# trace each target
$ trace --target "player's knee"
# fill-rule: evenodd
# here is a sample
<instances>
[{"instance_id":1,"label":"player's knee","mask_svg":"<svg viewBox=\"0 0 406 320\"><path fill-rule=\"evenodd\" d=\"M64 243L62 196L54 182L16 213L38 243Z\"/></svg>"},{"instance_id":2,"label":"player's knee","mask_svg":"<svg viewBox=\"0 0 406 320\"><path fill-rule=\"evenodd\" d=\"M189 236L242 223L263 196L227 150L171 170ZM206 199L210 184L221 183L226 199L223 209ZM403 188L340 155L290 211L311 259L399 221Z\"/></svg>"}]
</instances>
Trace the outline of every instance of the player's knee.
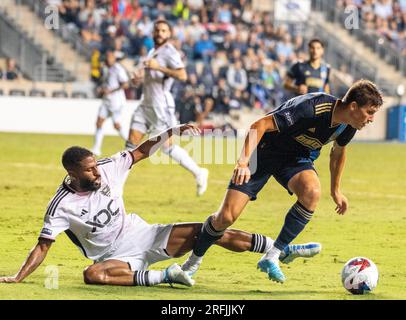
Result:
<instances>
[{"instance_id":1,"label":"player's knee","mask_svg":"<svg viewBox=\"0 0 406 320\"><path fill-rule=\"evenodd\" d=\"M306 208L313 209L315 208L319 201L321 196L321 190L319 186L309 186L304 189L300 197L299 196L299 200Z\"/></svg>"},{"instance_id":2,"label":"player's knee","mask_svg":"<svg viewBox=\"0 0 406 320\"><path fill-rule=\"evenodd\" d=\"M83 272L84 282L87 284L103 284L104 276L102 272L96 268L92 266L89 266L85 268Z\"/></svg>"},{"instance_id":3,"label":"player's knee","mask_svg":"<svg viewBox=\"0 0 406 320\"><path fill-rule=\"evenodd\" d=\"M218 211L215 215L213 226L218 228L218 230L225 229L232 225L237 219L236 220L237 215L235 214L233 206L223 206L220 211Z\"/></svg>"},{"instance_id":4,"label":"player's knee","mask_svg":"<svg viewBox=\"0 0 406 320\"><path fill-rule=\"evenodd\" d=\"M115 129L118 130L122 129L121 128L120 124L119 123L115 123L113 124Z\"/></svg>"}]
</instances>

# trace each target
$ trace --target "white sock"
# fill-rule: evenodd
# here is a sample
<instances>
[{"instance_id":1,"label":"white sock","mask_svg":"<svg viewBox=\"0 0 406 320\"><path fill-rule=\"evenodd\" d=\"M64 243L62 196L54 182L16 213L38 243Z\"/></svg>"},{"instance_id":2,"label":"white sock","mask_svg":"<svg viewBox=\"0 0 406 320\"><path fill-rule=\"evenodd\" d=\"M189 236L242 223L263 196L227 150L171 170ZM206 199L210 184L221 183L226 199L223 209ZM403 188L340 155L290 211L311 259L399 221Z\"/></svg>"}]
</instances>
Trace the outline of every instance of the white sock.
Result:
<instances>
[{"instance_id":1,"label":"white sock","mask_svg":"<svg viewBox=\"0 0 406 320\"><path fill-rule=\"evenodd\" d=\"M124 130L122 126L119 130L117 130L121 138L125 140L126 142L128 139L128 131Z\"/></svg>"},{"instance_id":2,"label":"white sock","mask_svg":"<svg viewBox=\"0 0 406 320\"><path fill-rule=\"evenodd\" d=\"M273 245L270 250L266 253L266 259L269 259L274 262L278 262L279 261L279 257L281 253L281 251L275 247Z\"/></svg>"},{"instance_id":3,"label":"white sock","mask_svg":"<svg viewBox=\"0 0 406 320\"><path fill-rule=\"evenodd\" d=\"M139 286L151 286L159 284L163 282L164 278L164 271L148 270L144 270L146 271L135 271L134 276L134 285Z\"/></svg>"},{"instance_id":4,"label":"white sock","mask_svg":"<svg viewBox=\"0 0 406 320\"><path fill-rule=\"evenodd\" d=\"M168 148L162 148L163 152L168 155L183 167L189 171L196 177L199 175L201 169L196 163L189 155L184 149L177 145L173 145Z\"/></svg>"},{"instance_id":5,"label":"white sock","mask_svg":"<svg viewBox=\"0 0 406 320\"><path fill-rule=\"evenodd\" d=\"M101 150L102 143L104 135L103 132L103 128L96 128L95 137L95 141L94 143L93 150Z\"/></svg>"},{"instance_id":6,"label":"white sock","mask_svg":"<svg viewBox=\"0 0 406 320\"><path fill-rule=\"evenodd\" d=\"M191 254L185 263L181 266L182 270L190 265L194 265L199 264L202 262L203 258L196 255L192 252Z\"/></svg>"}]
</instances>

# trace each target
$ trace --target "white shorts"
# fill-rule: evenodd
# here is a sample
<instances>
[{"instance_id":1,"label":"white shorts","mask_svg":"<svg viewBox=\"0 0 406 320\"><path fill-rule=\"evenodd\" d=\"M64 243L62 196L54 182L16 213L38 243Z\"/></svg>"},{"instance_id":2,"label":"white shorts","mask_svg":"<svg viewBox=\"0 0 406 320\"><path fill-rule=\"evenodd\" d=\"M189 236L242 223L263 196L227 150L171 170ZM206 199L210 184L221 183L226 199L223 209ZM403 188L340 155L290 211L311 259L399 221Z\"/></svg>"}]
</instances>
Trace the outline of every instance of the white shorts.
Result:
<instances>
[{"instance_id":1,"label":"white shorts","mask_svg":"<svg viewBox=\"0 0 406 320\"><path fill-rule=\"evenodd\" d=\"M100 107L99 109L98 116L99 117L105 119L111 117L113 121L113 123L121 123L121 120L123 107L115 108L113 109L108 102L104 101Z\"/></svg>"},{"instance_id":2,"label":"white shorts","mask_svg":"<svg viewBox=\"0 0 406 320\"><path fill-rule=\"evenodd\" d=\"M129 220L125 227L123 236L110 252L101 257L94 262L100 262L113 259L122 261L128 263L132 271L139 270L146 270L151 264L172 258L166 253L166 249L173 224L149 224L136 214L131 214L127 216Z\"/></svg>"},{"instance_id":3,"label":"white shorts","mask_svg":"<svg viewBox=\"0 0 406 320\"><path fill-rule=\"evenodd\" d=\"M161 107L147 106L140 104L135 110L132 117L131 124L131 129L136 130L144 134L148 133L153 135L157 134L174 126L177 125L177 121L175 113L175 107Z\"/></svg>"}]
</instances>

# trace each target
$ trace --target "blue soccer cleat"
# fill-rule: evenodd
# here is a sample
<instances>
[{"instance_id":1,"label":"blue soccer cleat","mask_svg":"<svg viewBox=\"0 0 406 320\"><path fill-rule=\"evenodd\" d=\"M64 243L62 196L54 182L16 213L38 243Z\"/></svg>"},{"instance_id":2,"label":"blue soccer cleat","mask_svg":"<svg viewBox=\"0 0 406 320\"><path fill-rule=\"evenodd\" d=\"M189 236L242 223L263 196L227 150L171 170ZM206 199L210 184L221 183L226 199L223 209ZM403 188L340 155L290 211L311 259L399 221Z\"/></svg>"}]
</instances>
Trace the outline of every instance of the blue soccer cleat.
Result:
<instances>
[{"instance_id":1,"label":"blue soccer cleat","mask_svg":"<svg viewBox=\"0 0 406 320\"><path fill-rule=\"evenodd\" d=\"M257 265L257 268L261 270L261 272L263 272L267 273L270 280L275 281L281 283L285 282L286 278L282 272L277 262L276 263L270 260L271 259L266 259L264 255L260 260Z\"/></svg>"},{"instance_id":2,"label":"blue soccer cleat","mask_svg":"<svg viewBox=\"0 0 406 320\"><path fill-rule=\"evenodd\" d=\"M285 247L285 248L281 253L279 259L282 263L287 264L288 264L298 257L308 258L312 257L321 252L322 247L320 243L307 243L305 244L289 245Z\"/></svg>"}]
</instances>

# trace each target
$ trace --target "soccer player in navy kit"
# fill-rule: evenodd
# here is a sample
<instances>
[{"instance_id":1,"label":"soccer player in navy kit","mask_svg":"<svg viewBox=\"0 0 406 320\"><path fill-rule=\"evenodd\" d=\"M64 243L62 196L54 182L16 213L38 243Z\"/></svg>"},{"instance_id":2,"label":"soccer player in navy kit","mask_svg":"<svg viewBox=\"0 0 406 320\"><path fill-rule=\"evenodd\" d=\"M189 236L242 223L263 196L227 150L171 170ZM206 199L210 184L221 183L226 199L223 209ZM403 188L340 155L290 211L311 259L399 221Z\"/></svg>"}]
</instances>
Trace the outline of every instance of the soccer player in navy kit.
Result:
<instances>
[{"instance_id":1,"label":"soccer player in navy kit","mask_svg":"<svg viewBox=\"0 0 406 320\"><path fill-rule=\"evenodd\" d=\"M231 181L220 209L209 217L204 223L191 255L181 268L191 274L196 272L206 251L239 217L249 200L255 200L258 193L272 175L291 194L296 194L297 200L287 213L284 224L273 246L258 262L258 268L267 273L270 279L281 283L285 281L285 277L280 268L278 258L281 252L292 249L287 245L295 239L312 217L320 198L320 182L313 164L324 144L334 141L330 154L331 194L338 214L344 214L348 207L348 199L340 192L340 183L346 156L346 147L356 132L374 120L374 116L383 102L381 94L371 81L361 80L353 84L342 99L323 93L311 93L288 100L278 108L252 124L245 140L244 147L235 167ZM294 248L294 250L311 251L320 249L311 245Z\"/></svg>"},{"instance_id":2,"label":"soccer player in navy kit","mask_svg":"<svg viewBox=\"0 0 406 320\"><path fill-rule=\"evenodd\" d=\"M330 66L322 61L323 53L324 55L324 46L320 39L313 39L308 42L309 54L309 60L295 63L288 71L284 83L284 88L296 95L317 92L323 92L330 93L329 80L330 70Z\"/></svg>"}]
</instances>

